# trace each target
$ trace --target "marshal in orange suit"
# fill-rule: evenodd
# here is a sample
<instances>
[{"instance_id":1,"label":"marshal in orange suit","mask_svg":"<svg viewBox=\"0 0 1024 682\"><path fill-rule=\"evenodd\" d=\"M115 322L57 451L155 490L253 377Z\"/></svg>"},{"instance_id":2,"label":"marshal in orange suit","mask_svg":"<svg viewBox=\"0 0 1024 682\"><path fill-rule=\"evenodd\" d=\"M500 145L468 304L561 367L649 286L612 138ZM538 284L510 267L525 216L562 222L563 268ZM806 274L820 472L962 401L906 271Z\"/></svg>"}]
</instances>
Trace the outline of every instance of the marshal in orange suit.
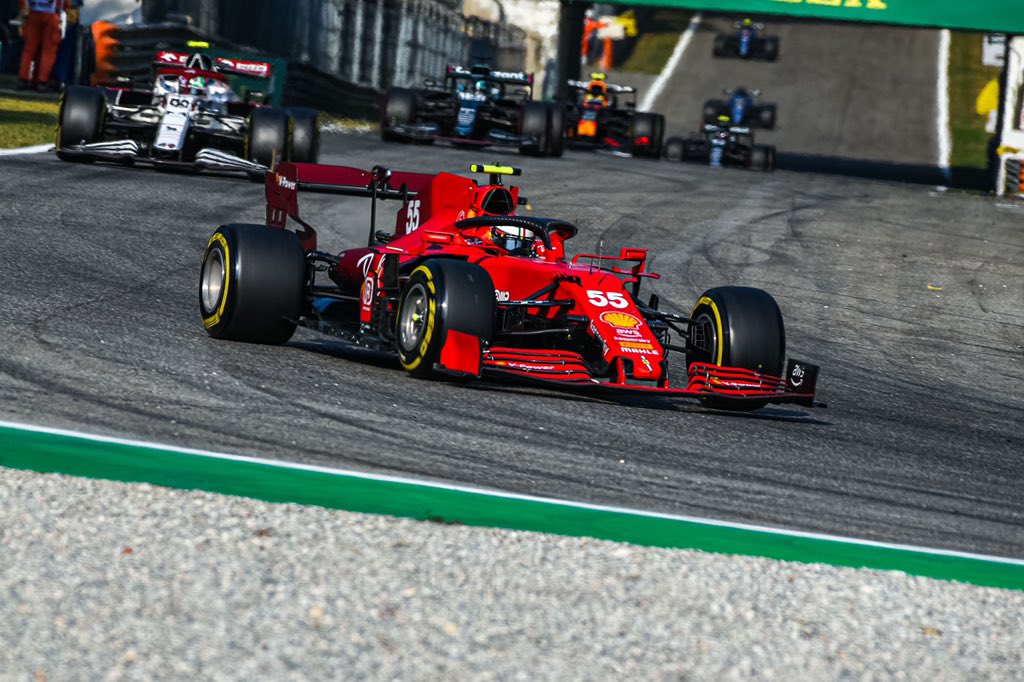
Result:
<instances>
[{"instance_id":1,"label":"marshal in orange suit","mask_svg":"<svg viewBox=\"0 0 1024 682\"><path fill-rule=\"evenodd\" d=\"M26 88L32 85L39 87L49 83L61 38L61 14L64 10L66 0L19 0L22 19L22 33L24 40L24 45L19 75L21 82L20 87Z\"/></svg>"}]
</instances>

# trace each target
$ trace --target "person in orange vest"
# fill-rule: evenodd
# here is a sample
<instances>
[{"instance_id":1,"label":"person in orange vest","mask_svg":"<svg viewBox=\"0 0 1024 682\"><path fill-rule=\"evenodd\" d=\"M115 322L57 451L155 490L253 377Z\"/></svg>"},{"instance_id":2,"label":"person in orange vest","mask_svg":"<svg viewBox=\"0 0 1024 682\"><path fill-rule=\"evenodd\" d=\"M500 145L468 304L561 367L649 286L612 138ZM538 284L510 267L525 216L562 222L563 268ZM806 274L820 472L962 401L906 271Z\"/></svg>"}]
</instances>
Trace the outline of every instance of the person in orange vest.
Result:
<instances>
[{"instance_id":1,"label":"person in orange vest","mask_svg":"<svg viewBox=\"0 0 1024 682\"><path fill-rule=\"evenodd\" d=\"M20 80L19 89L50 87L49 83L61 38L61 14L65 8L65 0L19 0L22 23L21 27L24 43L19 75Z\"/></svg>"}]
</instances>

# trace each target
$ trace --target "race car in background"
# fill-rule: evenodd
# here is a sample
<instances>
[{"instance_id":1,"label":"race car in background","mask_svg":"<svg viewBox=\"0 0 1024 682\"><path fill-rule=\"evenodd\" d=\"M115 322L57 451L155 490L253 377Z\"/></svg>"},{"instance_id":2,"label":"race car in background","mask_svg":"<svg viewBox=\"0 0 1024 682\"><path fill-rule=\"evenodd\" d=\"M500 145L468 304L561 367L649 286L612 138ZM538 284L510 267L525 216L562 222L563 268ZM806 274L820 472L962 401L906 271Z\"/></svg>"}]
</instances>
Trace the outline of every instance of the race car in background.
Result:
<instances>
[{"instance_id":1,"label":"race car in background","mask_svg":"<svg viewBox=\"0 0 1024 682\"><path fill-rule=\"evenodd\" d=\"M574 97L566 106L566 143L575 148L605 149L635 156L659 157L665 126L664 116L654 113L636 111L636 88L607 83L604 73L593 73L589 82L569 80L568 84L573 91Z\"/></svg>"},{"instance_id":2,"label":"race car in background","mask_svg":"<svg viewBox=\"0 0 1024 682\"><path fill-rule=\"evenodd\" d=\"M776 61L779 55L779 40L777 36L761 36L759 32L764 29L764 24L755 23L749 18L733 24L734 32L726 34L718 34L715 38L713 45L713 57L735 57L743 59L762 59L768 61Z\"/></svg>"},{"instance_id":3,"label":"race car in background","mask_svg":"<svg viewBox=\"0 0 1024 682\"><path fill-rule=\"evenodd\" d=\"M451 173L428 174L288 162L266 175L267 225L227 223L211 236L200 264L199 311L204 328L212 338L277 345L289 340L299 325L362 347L394 354L404 370L415 377L466 380L489 376L511 378L566 389L698 399L709 407L749 411L774 402L813 405L817 367L792 359L786 364L783 318L775 300L761 289L731 286L712 288L700 295L689 316L661 309L657 294L641 302L641 281L660 277L647 270L647 250L623 247L618 253L579 254L567 259L564 246L578 231L565 220L518 215L515 209L526 202L518 187L503 185L502 177L519 174L518 168L472 165L471 171L489 176L484 182ZM317 232L299 212L298 192L310 190L371 200L367 242L338 252L321 250ZM380 230L376 220L380 200L399 204L393 223ZM670 373L670 355L685 361L675 378Z\"/></svg>"},{"instance_id":4,"label":"race car in background","mask_svg":"<svg viewBox=\"0 0 1024 682\"><path fill-rule=\"evenodd\" d=\"M730 125L757 128L774 129L776 121L776 105L772 103L757 103L756 98L760 97L760 90L752 90L742 87L722 90L727 99L711 99L706 101L703 108L703 124L717 124L721 116L728 117Z\"/></svg>"},{"instance_id":5,"label":"race car in background","mask_svg":"<svg viewBox=\"0 0 1024 682\"><path fill-rule=\"evenodd\" d=\"M386 94L382 109L381 136L384 141L432 143L436 141L445 141L462 146L482 147L491 145L516 147L524 154L560 157L564 151L563 127L564 116L561 108L553 104L532 100L533 73L496 71L484 66L467 67L448 65L443 82L426 81L422 89L392 87Z\"/></svg>"},{"instance_id":6,"label":"race car in background","mask_svg":"<svg viewBox=\"0 0 1024 682\"><path fill-rule=\"evenodd\" d=\"M722 116L717 124L705 124L703 134L694 133L688 138L671 138L665 142L664 156L667 160L704 163L713 167L736 166L754 170L773 171L775 166L775 147L755 144L750 128L731 125L727 116Z\"/></svg>"},{"instance_id":7,"label":"race car in background","mask_svg":"<svg viewBox=\"0 0 1024 682\"><path fill-rule=\"evenodd\" d=\"M309 109L281 109L263 105L259 93L244 100L233 91L227 78L233 74L262 79L272 78L269 63L212 57L205 54L161 51L156 56L152 84L147 88L128 83L114 87L69 86L60 97L56 149L62 160L86 162L101 160L197 170L209 169L245 172L260 180L264 171L285 160L316 162L319 156L319 113Z\"/></svg>"}]
</instances>

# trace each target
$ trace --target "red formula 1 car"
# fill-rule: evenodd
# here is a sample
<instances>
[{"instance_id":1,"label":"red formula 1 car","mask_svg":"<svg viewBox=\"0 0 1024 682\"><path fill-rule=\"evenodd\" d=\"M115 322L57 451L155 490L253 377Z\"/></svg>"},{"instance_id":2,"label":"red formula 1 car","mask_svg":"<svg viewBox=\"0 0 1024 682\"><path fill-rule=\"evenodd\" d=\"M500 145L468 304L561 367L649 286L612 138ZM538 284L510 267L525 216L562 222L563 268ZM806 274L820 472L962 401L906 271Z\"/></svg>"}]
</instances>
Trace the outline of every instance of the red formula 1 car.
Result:
<instances>
[{"instance_id":1,"label":"red formula 1 car","mask_svg":"<svg viewBox=\"0 0 1024 682\"><path fill-rule=\"evenodd\" d=\"M465 378L498 375L563 387L696 398L711 407L749 411L773 402L812 406L818 367L791 359L784 367L785 339L782 317L774 298L762 290L743 287L715 287L701 294L689 317L660 310L657 295L640 303L640 283L659 276L646 271L647 251L628 247L615 255L581 254L567 260L563 246L578 230L563 220L516 215L517 206L526 202L517 188L502 185L502 175L519 175L517 168L473 165L472 171L490 174L486 183L451 173L425 174L287 162L267 174L267 225L226 224L213 233L202 260L199 297L202 323L213 338L272 344L284 343L300 324L357 345L395 353L405 371L418 377ZM297 199L299 189L368 198L372 203L367 246L332 253L319 250L316 231L300 216ZM379 201L401 202L391 231L378 230L376 219ZM669 371L669 353L685 356L686 384L673 387ZM298 229L285 227L290 218Z\"/></svg>"}]
</instances>

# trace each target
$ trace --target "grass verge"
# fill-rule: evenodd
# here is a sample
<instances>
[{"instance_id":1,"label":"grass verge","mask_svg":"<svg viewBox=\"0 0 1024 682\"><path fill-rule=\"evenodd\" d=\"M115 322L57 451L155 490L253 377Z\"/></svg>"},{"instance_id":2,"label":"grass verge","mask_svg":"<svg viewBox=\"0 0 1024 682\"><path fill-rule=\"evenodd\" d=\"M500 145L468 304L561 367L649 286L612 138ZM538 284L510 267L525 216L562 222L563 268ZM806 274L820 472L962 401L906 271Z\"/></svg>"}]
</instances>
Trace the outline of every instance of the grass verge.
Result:
<instances>
[{"instance_id":1,"label":"grass verge","mask_svg":"<svg viewBox=\"0 0 1024 682\"><path fill-rule=\"evenodd\" d=\"M629 58L617 69L627 71L657 75L661 72L678 42L680 34L685 31L693 14L689 11L670 9L657 9L644 21L634 49Z\"/></svg>"},{"instance_id":2,"label":"grass verge","mask_svg":"<svg viewBox=\"0 0 1024 682\"><path fill-rule=\"evenodd\" d=\"M57 102L31 97L20 97L12 95L2 95L0 99L0 148L5 149L15 148L52 142L57 118Z\"/></svg>"},{"instance_id":3,"label":"grass verge","mask_svg":"<svg viewBox=\"0 0 1024 682\"><path fill-rule=\"evenodd\" d=\"M987 146L992 135L985 131L986 119L975 111L976 99L988 81L999 77L1000 69L996 67L988 67L981 64L983 34L953 31L951 35L949 63L948 67L950 108L949 112L952 143L952 154L951 163L952 167L987 168Z\"/></svg>"}]
</instances>

